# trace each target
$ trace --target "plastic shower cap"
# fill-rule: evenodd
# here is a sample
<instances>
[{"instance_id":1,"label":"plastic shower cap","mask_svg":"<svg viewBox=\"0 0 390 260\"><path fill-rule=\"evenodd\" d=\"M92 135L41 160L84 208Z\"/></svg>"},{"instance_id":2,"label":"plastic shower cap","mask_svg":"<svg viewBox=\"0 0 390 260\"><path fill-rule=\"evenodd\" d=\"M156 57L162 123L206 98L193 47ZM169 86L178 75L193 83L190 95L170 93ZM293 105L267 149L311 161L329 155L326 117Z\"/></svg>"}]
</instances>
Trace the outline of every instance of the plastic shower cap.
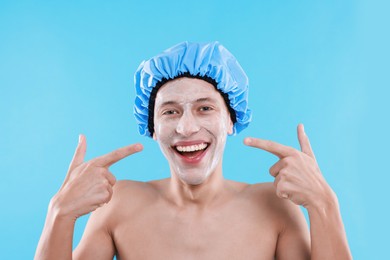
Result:
<instances>
[{"instance_id":1,"label":"plastic shower cap","mask_svg":"<svg viewBox=\"0 0 390 260\"><path fill-rule=\"evenodd\" d=\"M236 134L245 129L251 120L251 111L248 107L248 79L245 73L233 55L224 47L219 42L203 43L198 43L182 42L166 50L160 54L148 60L142 62L134 75L136 94L134 112L139 128L140 135L152 136L154 127L153 123L154 103L155 96L158 88L168 81L180 77L193 77L203 79L213 84L216 88L224 97L232 117L233 124L233 134Z\"/></svg>"}]
</instances>

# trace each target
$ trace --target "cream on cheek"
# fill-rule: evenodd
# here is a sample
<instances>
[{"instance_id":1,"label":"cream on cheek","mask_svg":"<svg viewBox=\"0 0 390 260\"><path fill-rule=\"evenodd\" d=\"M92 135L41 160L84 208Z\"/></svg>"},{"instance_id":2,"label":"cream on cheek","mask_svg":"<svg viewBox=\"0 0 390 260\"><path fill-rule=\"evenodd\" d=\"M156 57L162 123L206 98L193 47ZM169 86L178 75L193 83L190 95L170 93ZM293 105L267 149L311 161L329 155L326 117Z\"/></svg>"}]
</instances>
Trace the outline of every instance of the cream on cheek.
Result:
<instances>
[{"instance_id":1,"label":"cream on cheek","mask_svg":"<svg viewBox=\"0 0 390 260\"><path fill-rule=\"evenodd\" d=\"M160 148L167 159L169 163L172 173L185 183L195 185L202 183L214 172L221 169L223 154L227 135L231 129L231 121L224 102L219 93L211 86L187 85L185 88L179 89L172 84L161 88L157 95L156 100L154 124L155 130L154 139L158 141ZM171 145L178 141L187 141L202 140L208 142L209 146L206 151L205 155L199 163L195 164L188 164L183 161ZM210 111L199 112L198 108L203 106L193 101L208 97L218 101ZM166 107L173 110L177 109L178 114L173 116L166 116L161 113L165 108L160 106L168 100L175 100L175 105ZM211 105L206 103L205 106Z\"/></svg>"},{"instance_id":2,"label":"cream on cheek","mask_svg":"<svg viewBox=\"0 0 390 260\"><path fill-rule=\"evenodd\" d=\"M225 113L221 113L224 111L219 111L221 112L212 119L214 120L208 120L204 123L204 127L206 131L213 135L214 139L209 151L211 156L208 157L208 162L205 166L204 176L202 182L213 173L217 170L217 167L222 167L222 161L226 140L230 118ZM222 168L220 169L222 172Z\"/></svg>"},{"instance_id":3,"label":"cream on cheek","mask_svg":"<svg viewBox=\"0 0 390 260\"><path fill-rule=\"evenodd\" d=\"M206 154L200 163L196 165L189 165L181 162L175 151L171 147L171 141L178 137L175 131L177 124L175 121L169 122L165 122L156 128L156 132L160 138L158 139L160 147L168 161L173 172L177 177L185 183L192 185L197 185L202 183L212 174L217 170L221 170L222 162L223 155L227 134L229 132L230 122L230 116L224 111L215 111L211 117L192 118L197 122L193 122L194 124L198 124L200 130L195 138L205 139L210 143Z\"/></svg>"}]
</instances>

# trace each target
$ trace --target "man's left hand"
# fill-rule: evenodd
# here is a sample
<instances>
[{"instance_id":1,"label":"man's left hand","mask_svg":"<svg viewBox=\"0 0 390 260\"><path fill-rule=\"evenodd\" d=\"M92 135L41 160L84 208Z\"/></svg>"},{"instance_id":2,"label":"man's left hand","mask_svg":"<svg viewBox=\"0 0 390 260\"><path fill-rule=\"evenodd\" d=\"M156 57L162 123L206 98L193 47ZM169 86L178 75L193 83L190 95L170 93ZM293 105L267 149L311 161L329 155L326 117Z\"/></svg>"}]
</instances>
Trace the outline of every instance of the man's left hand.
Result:
<instances>
[{"instance_id":1,"label":"man's left hand","mask_svg":"<svg viewBox=\"0 0 390 260\"><path fill-rule=\"evenodd\" d=\"M333 197L333 192L323 177L318 165L313 151L311 147L310 142L304 130L304 125L298 124L298 139L301 147L301 151L272 141L254 138L247 138L243 141L246 145L267 151L279 157L280 160L271 167L269 171L272 176L275 177L274 184L276 189L276 193L278 197L291 200L295 204L304 206L306 208L313 206L318 206L324 203L329 199Z\"/></svg>"}]
</instances>

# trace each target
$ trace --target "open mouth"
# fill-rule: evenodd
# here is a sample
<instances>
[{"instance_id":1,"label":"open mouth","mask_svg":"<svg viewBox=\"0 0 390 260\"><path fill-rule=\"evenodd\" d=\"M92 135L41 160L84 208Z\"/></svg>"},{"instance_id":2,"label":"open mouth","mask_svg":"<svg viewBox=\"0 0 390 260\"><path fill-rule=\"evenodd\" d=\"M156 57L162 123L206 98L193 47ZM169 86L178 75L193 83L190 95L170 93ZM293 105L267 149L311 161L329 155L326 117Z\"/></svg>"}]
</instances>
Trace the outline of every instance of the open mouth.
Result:
<instances>
[{"instance_id":1,"label":"open mouth","mask_svg":"<svg viewBox=\"0 0 390 260\"><path fill-rule=\"evenodd\" d=\"M187 146L182 145L174 146L174 148L180 155L189 159L193 159L198 158L206 151L209 145L208 143L199 143L201 144L189 145L185 145Z\"/></svg>"}]
</instances>

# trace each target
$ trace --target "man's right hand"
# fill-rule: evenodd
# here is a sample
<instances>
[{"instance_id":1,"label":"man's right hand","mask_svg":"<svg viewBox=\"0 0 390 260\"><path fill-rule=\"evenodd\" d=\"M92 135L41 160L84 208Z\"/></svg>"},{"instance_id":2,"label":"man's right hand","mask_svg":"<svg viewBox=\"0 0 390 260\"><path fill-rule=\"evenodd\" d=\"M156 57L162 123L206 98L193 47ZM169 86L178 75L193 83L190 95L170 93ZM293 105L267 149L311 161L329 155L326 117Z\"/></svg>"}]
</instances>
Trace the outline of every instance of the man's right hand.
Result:
<instances>
[{"instance_id":1,"label":"man's right hand","mask_svg":"<svg viewBox=\"0 0 390 260\"><path fill-rule=\"evenodd\" d=\"M80 135L78 144L73 158L71 162L64 182L57 194L52 199L52 205L57 211L60 216L75 220L79 217L95 210L110 201L113 193L113 186L115 185L116 179L113 174L109 171L109 167L120 160L126 157L142 150L143 148L141 144L135 144L120 148L105 155L98 157L86 162L84 160L86 149L86 141L85 136Z\"/></svg>"}]
</instances>

